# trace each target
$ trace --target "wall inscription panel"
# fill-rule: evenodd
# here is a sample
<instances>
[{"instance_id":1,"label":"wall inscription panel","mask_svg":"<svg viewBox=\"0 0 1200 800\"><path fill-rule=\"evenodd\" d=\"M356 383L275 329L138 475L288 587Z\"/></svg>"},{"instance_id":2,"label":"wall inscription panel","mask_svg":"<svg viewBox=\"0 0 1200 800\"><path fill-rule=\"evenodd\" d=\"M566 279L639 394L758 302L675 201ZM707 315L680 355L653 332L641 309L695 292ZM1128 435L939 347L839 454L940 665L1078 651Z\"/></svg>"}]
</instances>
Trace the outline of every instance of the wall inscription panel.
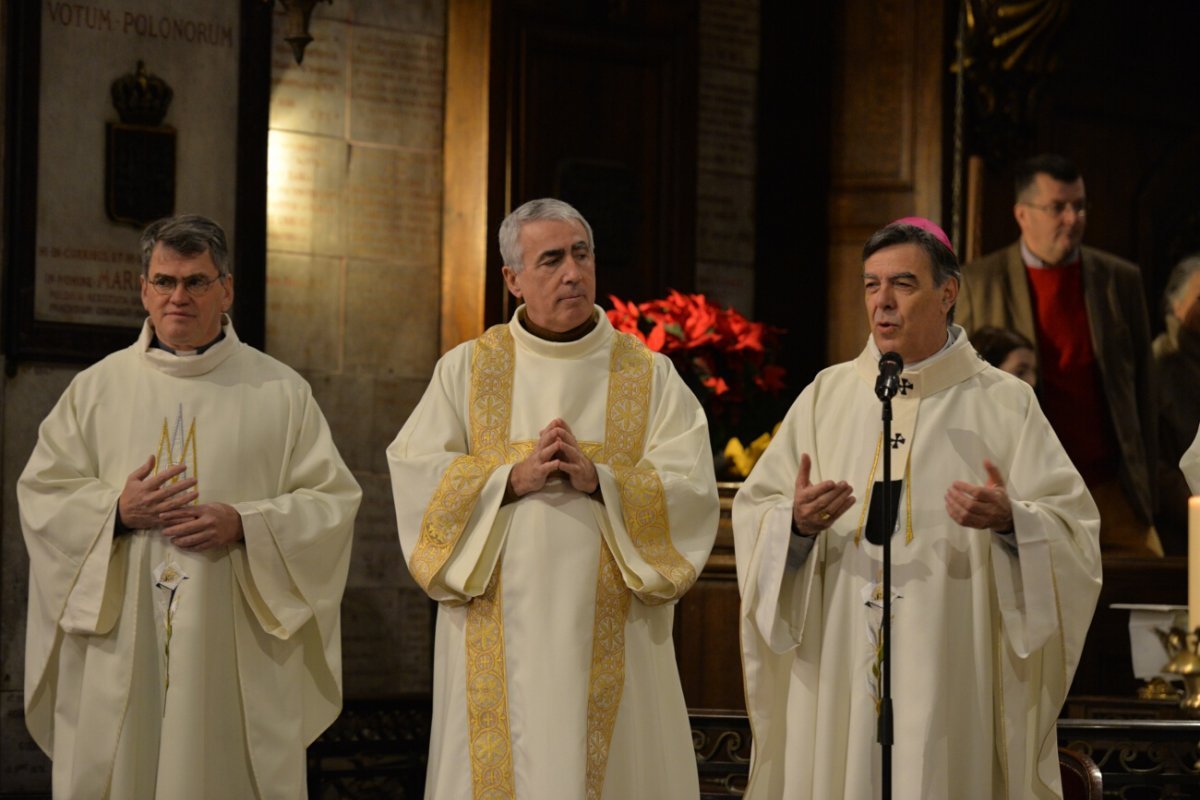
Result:
<instances>
[{"instance_id":1,"label":"wall inscription panel","mask_svg":"<svg viewBox=\"0 0 1200 800\"><path fill-rule=\"evenodd\" d=\"M347 206L349 221L348 247L350 257L395 259L436 265L439 255L441 216L441 191L440 158L439 153L353 146L350 155Z\"/></svg>"},{"instance_id":2,"label":"wall inscription panel","mask_svg":"<svg viewBox=\"0 0 1200 800\"><path fill-rule=\"evenodd\" d=\"M730 306L747 315L754 315L755 201L757 178L757 114L760 50L760 17L758 0L701 0L699 20L699 68L697 81L697 203L695 289L721 304Z\"/></svg>"},{"instance_id":3,"label":"wall inscription panel","mask_svg":"<svg viewBox=\"0 0 1200 800\"><path fill-rule=\"evenodd\" d=\"M739 178L701 173L698 177L697 199L698 215L707 222L697 230L697 249L702 258L728 262L749 262L754 256L754 210L755 206L754 181L749 178Z\"/></svg>"},{"instance_id":4,"label":"wall inscription panel","mask_svg":"<svg viewBox=\"0 0 1200 800\"><path fill-rule=\"evenodd\" d=\"M341 256L345 251L344 212L343 198L348 145L344 141L317 136L271 131L269 141L267 238L268 250Z\"/></svg>"},{"instance_id":5,"label":"wall inscription panel","mask_svg":"<svg viewBox=\"0 0 1200 800\"><path fill-rule=\"evenodd\" d=\"M238 4L218 3L198 4L184 0L124 0L102 3L42 2L35 267L34 320L137 328L145 316L138 295L137 228L111 221L105 214L105 123L120 120L109 93L112 82L144 63L146 71L163 79L175 92L162 125L173 127L177 137L175 209L215 217L233 238L236 177L239 15Z\"/></svg>"},{"instance_id":6,"label":"wall inscription panel","mask_svg":"<svg viewBox=\"0 0 1200 800\"><path fill-rule=\"evenodd\" d=\"M352 140L435 150L441 147L444 86L444 38L375 28L357 27L353 36L350 99Z\"/></svg>"},{"instance_id":7,"label":"wall inscription panel","mask_svg":"<svg viewBox=\"0 0 1200 800\"><path fill-rule=\"evenodd\" d=\"M342 260L337 258L278 252L270 254L268 265L266 334L267 347L272 355L297 370L325 369L339 364L341 345L339 323L342 289Z\"/></svg>"},{"instance_id":8,"label":"wall inscription panel","mask_svg":"<svg viewBox=\"0 0 1200 800\"><path fill-rule=\"evenodd\" d=\"M700 28L699 33L702 64L720 64L730 68L751 72L757 72L760 60L760 4L758 0L700 0Z\"/></svg>"}]
</instances>

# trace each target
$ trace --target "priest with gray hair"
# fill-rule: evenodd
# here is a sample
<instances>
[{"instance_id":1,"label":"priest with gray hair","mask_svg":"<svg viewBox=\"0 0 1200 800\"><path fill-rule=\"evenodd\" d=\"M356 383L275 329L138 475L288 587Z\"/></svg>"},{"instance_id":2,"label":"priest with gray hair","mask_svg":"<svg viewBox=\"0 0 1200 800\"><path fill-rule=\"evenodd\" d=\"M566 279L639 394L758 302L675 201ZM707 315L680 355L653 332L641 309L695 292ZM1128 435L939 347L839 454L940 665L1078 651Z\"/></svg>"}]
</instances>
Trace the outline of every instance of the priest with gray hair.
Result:
<instances>
[{"instance_id":1,"label":"priest with gray hair","mask_svg":"<svg viewBox=\"0 0 1200 800\"><path fill-rule=\"evenodd\" d=\"M438 604L434 678L434 704L426 797L619 798L695 799L699 793L696 761L672 643L673 608L705 564L717 530L718 502L705 415L668 360L631 335L617 332L595 302L596 275L592 230L576 208L549 197L525 203L503 221L499 234L505 284L520 303L512 319L453 349L440 360L422 400L388 449L400 542L413 578Z\"/></svg>"}]
</instances>

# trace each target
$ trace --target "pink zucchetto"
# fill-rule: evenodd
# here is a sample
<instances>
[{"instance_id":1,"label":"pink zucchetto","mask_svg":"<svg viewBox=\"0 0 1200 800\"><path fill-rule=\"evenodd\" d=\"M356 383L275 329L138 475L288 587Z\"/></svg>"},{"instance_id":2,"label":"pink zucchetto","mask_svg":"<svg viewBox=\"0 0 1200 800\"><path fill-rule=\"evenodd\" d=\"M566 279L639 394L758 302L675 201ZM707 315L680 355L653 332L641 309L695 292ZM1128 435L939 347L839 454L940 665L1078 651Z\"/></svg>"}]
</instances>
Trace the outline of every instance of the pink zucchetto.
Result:
<instances>
[{"instance_id":1,"label":"pink zucchetto","mask_svg":"<svg viewBox=\"0 0 1200 800\"><path fill-rule=\"evenodd\" d=\"M932 221L922 217L911 216L898 219L888 224L890 225L907 225L919 228L931 234L941 242L954 255L954 250L949 238L942 228Z\"/></svg>"}]
</instances>

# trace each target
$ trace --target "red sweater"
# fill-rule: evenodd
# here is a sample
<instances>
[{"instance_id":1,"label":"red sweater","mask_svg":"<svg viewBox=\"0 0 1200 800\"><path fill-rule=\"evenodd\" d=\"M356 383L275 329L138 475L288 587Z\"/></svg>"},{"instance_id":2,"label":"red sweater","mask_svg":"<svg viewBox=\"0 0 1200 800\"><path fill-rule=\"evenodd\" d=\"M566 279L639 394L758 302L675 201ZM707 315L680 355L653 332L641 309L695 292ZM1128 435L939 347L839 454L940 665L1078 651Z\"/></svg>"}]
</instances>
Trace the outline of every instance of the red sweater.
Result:
<instances>
[{"instance_id":1,"label":"red sweater","mask_svg":"<svg viewBox=\"0 0 1200 800\"><path fill-rule=\"evenodd\" d=\"M1118 449L1100 373L1093 348L1084 296L1080 260L1065 265L1048 268L1026 267L1035 310L1035 323L1041 374L1039 393L1042 407L1065 449L1087 484L1091 485L1114 478L1118 471Z\"/></svg>"}]
</instances>

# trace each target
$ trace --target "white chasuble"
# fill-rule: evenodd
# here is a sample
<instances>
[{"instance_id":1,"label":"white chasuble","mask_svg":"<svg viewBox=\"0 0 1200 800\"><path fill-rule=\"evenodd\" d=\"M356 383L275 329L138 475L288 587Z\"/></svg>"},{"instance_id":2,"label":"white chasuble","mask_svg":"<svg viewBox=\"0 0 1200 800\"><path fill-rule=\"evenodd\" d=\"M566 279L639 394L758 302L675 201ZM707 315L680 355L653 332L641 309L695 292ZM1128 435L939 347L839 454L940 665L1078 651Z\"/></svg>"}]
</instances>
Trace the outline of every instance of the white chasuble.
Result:
<instances>
[{"instance_id":1,"label":"white chasuble","mask_svg":"<svg viewBox=\"0 0 1200 800\"><path fill-rule=\"evenodd\" d=\"M307 384L290 369L239 341L226 319L223 339L200 355L177 356L150 346L152 332L148 321L137 343L78 374L40 427L38 443L17 485L22 526L31 561L26 658L26 721L34 740L52 757L54 796L76 798L297 798L306 796L305 747L334 720L341 707L340 600L347 575L352 527L361 491L339 456ZM199 503L228 502L243 518L244 542L202 552L186 552L169 543L157 528L114 535L117 501L129 475L154 454L157 472L182 463L198 481Z\"/></svg>"},{"instance_id":2,"label":"white chasuble","mask_svg":"<svg viewBox=\"0 0 1200 800\"><path fill-rule=\"evenodd\" d=\"M796 401L771 444L734 501L734 524L739 585L742 595L741 638L754 747L748 798L876 798L880 787L880 746L876 743L882 550L864 534L871 491L883 479L881 448L892 447L892 479L902 481L893 536L891 682L894 712L893 795L896 799L1060 797L1055 721L1073 676L1101 584L1097 509L1026 384L984 363L956 325L954 342L935 357L902 372L890 443L882 443L881 405L873 391L879 353L871 342L858 360L823 370ZM954 480L986 485L985 458L999 467L1013 503L1014 533L1008 537L960 526L949 517L944 499ZM812 458L811 481L845 480L853 487L856 504L811 542L791 534L791 506L802 453Z\"/></svg>"},{"instance_id":3,"label":"white chasuble","mask_svg":"<svg viewBox=\"0 0 1200 800\"><path fill-rule=\"evenodd\" d=\"M696 798L698 774L672 644L673 603L692 585L713 544L719 513L705 416L669 361L613 329L597 307L597 327L576 342L549 342L531 335L515 318L444 355L422 400L388 450L401 544L414 578L439 605L435 650L434 713L426 794L431 798ZM590 496L575 490L564 476L552 476L544 489L504 504L511 466L528 455L543 428L557 417L565 420L598 470L599 491Z\"/></svg>"}]
</instances>

